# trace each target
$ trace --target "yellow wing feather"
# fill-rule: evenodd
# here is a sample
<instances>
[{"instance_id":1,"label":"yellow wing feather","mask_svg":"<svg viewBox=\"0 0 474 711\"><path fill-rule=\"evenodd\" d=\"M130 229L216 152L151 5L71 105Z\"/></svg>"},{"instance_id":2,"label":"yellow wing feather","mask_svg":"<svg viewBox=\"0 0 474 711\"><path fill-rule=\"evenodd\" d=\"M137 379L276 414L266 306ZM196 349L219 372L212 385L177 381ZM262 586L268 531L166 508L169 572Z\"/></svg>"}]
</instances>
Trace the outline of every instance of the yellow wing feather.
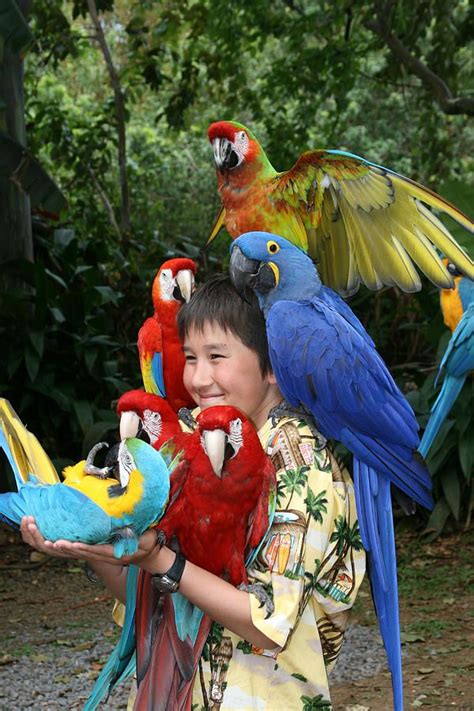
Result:
<instances>
[{"instance_id":1,"label":"yellow wing feather","mask_svg":"<svg viewBox=\"0 0 474 711\"><path fill-rule=\"evenodd\" d=\"M278 175L272 191L274 201L282 200L299 211L309 237L309 252L318 262L323 282L345 295L355 293L361 280L371 289L378 289L385 285L397 285L406 292L418 291L421 287L421 281L413 262L440 288L452 288L454 284L452 277L443 264L439 252L447 257L469 278L474 279L474 262L459 245L446 228L429 208L433 208L447 214L470 232L474 232L474 223L453 205L435 193L412 180L353 156L321 151L304 153L291 170Z\"/></svg>"},{"instance_id":2,"label":"yellow wing feather","mask_svg":"<svg viewBox=\"0 0 474 711\"><path fill-rule=\"evenodd\" d=\"M17 465L21 476L25 483L32 474L42 482L52 484L60 481L58 474L49 457L35 436L24 425L8 400L0 397L0 426L4 434L12 455Z\"/></svg>"}]
</instances>

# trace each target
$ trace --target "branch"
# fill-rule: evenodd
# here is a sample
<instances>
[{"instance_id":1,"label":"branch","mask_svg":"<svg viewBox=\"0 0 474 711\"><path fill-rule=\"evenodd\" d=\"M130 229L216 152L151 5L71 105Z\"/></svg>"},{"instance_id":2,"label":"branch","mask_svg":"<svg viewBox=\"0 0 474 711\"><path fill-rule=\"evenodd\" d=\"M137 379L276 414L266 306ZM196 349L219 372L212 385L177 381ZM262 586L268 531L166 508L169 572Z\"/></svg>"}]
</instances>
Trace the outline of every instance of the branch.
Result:
<instances>
[{"instance_id":1,"label":"branch","mask_svg":"<svg viewBox=\"0 0 474 711\"><path fill-rule=\"evenodd\" d=\"M114 100L117 124L118 140L118 157L120 177L121 195L121 221L122 239L127 240L131 231L130 224L130 215L129 194L126 159L126 143L124 98L120 83L120 80L112 59L98 15L95 0L87 0L89 11L95 30L97 40L102 51L114 92Z\"/></svg>"},{"instance_id":2,"label":"branch","mask_svg":"<svg viewBox=\"0 0 474 711\"><path fill-rule=\"evenodd\" d=\"M90 166L87 166L87 169L90 175L94 185L98 192L106 210L109 216L110 221L120 240L122 237L121 231L116 219L113 207L105 191L100 184L99 180Z\"/></svg>"},{"instance_id":3,"label":"branch","mask_svg":"<svg viewBox=\"0 0 474 711\"><path fill-rule=\"evenodd\" d=\"M377 8L373 19L367 21L365 25L385 42L395 57L408 69L421 80L424 85L433 95L445 114L461 114L474 115L474 99L462 96L454 97L446 83L408 50L401 41L392 31L392 18L397 0L387 0L384 5L376 2Z\"/></svg>"}]
</instances>

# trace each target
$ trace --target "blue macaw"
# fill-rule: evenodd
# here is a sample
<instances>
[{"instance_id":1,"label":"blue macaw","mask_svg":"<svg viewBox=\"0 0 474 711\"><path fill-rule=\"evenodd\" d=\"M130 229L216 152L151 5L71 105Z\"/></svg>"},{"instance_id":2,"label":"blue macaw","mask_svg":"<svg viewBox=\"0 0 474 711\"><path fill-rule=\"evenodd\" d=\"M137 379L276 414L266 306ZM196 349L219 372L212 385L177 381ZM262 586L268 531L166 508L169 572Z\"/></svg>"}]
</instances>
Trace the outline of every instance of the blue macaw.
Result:
<instances>
[{"instance_id":1,"label":"blue macaw","mask_svg":"<svg viewBox=\"0 0 474 711\"><path fill-rule=\"evenodd\" d=\"M322 285L315 264L303 251L281 237L265 232L249 232L236 239L231 246L230 273L232 280L239 292L250 286L255 292L265 316L271 364L281 390L290 406L310 411L321 433L342 443L352 452L355 490L362 542L367 552L374 600L392 677L395 711L403 710L403 691L396 563L391 497L391 483L426 508L432 508L431 481L426 465L416 450L419 442L417 421L410 406L396 385L370 337L356 316L336 292Z\"/></svg>"},{"instance_id":2,"label":"blue macaw","mask_svg":"<svg viewBox=\"0 0 474 711\"><path fill-rule=\"evenodd\" d=\"M441 307L446 325L452 329L452 335L442 359L437 376L436 383L444 370L445 376L441 390L431 409L430 417L419 446L419 450L423 457L427 456L430 449L463 386L467 376L474 368L474 281L466 277L462 277L452 264L448 264L448 268L454 276L455 286L452 290L441 290L440 295Z\"/></svg>"},{"instance_id":3,"label":"blue macaw","mask_svg":"<svg viewBox=\"0 0 474 711\"><path fill-rule=\"evenodd\" d=\"M113 466L106 466L100 469L94 466L92 460L100 444L94 447L86 460L64 470L64 483L45 484L32 473L27 482L20 485L19 491L0 495L0 519L14 527L19 527L23 516L33 516L42 535L51 542L62 539L87 543L100 543L113 542L114 554L117 558L134 553L137 549L139 536L160 518L169 499L169 471L161 455L150 445L136 438L123 439L118 448L118 457ZM120 481L110 477L117 469Z\"/></svg>"}]
</instances>

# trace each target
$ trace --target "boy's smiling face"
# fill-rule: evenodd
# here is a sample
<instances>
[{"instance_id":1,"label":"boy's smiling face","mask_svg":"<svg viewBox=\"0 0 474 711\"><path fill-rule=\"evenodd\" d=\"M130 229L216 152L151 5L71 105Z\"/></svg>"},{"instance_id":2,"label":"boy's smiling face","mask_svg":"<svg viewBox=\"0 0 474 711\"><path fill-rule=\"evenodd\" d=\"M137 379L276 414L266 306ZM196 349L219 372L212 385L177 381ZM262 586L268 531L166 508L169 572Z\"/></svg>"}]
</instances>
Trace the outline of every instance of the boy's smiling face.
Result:
<instances>
[{"instance_id":1,"label":"boy's smiling face","mask_svg":"<svg viewBox=\"0 0 474 711\"><path fill-rule=\"evenodd\" d=\"M185 338L183 346L186 360L183 377L184 385L200 409L216 405L231 405L238 408L251 419L257 429L261 428L267 419L269 411L281 401L282 397L272 373L262 374L257 353L243 344L231 331L224 330L216 322L206 322L202 331L191 327Z\"/></svg>"}]
</instances>

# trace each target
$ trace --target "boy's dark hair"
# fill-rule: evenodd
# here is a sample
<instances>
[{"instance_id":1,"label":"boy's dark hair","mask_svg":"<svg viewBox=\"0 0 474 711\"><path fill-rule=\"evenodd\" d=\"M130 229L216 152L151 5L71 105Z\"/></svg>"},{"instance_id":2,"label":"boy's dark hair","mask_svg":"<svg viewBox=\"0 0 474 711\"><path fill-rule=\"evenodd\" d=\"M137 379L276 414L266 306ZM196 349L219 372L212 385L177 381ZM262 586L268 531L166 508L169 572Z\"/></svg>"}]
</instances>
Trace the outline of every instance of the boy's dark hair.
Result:
<instances>
[{"instance_id":1,"label":"boy's dark hair","mask_svg":"<svg viewBox=\"0 0 474 711\"><path fill-rule=\"evenodd\" d=\"M244 300L233 286L228 275L222 274L216 274L196 290L188 303L183 304L178 314L177 323L180 337L183 342L191 327L202 332L206 323L213 322L219 325L222 329L230 332L246 346L257 354L262 375L268 374L271 370L271 365L269 360L265 321L262 313L259 307L257 298L253 292L248 291Z\"/></svg>"}]
</instances>

